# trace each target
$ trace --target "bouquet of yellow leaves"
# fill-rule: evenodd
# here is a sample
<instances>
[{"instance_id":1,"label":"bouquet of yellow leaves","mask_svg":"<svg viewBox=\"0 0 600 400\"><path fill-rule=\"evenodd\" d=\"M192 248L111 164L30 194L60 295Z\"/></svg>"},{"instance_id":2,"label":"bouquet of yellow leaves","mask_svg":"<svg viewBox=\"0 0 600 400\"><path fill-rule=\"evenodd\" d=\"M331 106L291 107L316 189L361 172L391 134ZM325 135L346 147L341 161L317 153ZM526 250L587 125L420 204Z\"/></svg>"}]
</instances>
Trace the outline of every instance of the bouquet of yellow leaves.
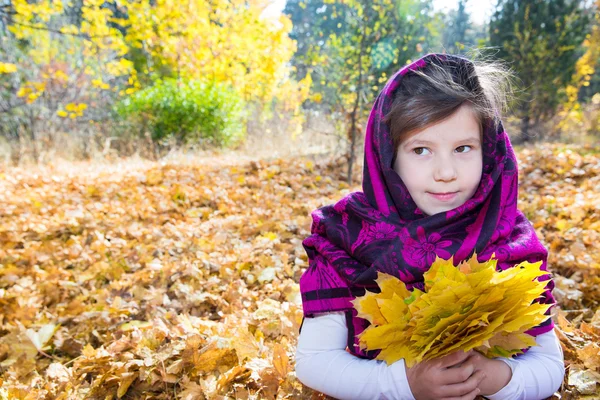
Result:
<instances>
[{"instance_id":1,"label":"bouquet of yellow leaves","mask_svg":"<svg viewBox=\"0 0 600 400\"><path fill-rule=\"evenodd\" d=\"M377 358L391 364L403 358L409 368L422 361L445 356L455 351L475 349L490 358L500 356L508 357L521 353L521 349L536 345L535 339L524 332L538 325L549 317L545 313L551 305L531 302L543 294L547 282L539 282L536 278L549 273L540 269L541 262L534 263L524 262L512 268L500 272L496 271L497 260L493 258L486 262L478 263L476 255L455 267L452 260L437 259L424 275L425 292L416 289L409 291L403 282L394 276L379 272L376 281L381 289L380 293L367 292L364 296L356 298L353 303L360 317L368 320L371 324L358 338L362 349L372 350L381 349Z\"/></svg>"}]
</instances>

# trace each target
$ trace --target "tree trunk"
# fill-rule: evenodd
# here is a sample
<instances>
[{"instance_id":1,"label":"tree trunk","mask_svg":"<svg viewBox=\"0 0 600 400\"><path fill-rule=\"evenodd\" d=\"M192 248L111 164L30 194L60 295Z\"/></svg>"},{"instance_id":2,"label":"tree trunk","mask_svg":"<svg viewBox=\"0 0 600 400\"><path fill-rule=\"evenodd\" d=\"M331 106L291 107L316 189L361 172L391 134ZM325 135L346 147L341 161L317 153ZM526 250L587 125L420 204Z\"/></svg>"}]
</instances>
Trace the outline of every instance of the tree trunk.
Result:
<instances>
[{"instance_id":1,"label":"tree trunk","mask_svg":"<svg viewBox=\"0 0 600 400\"><path fill-rule=\"evenodd\" d=\"M23 140L18 130L18 126L15 130L16 134L16 138L10 141L11 145L11 161L13 166L18 166L21 161L23 153Z\"/></svg>"},{"instance_id":2,"label":"tree trunk","mask_svg":"<svg viewBox=\"0 0 600 400\"><path fill-rule=\"evenodd\" d=\"M349 157L347 175L347 181L348 185L352 185L352 174L353 166L355 158L355 151L356 135L357 137L356 130L356 111L357 107L355 102L355 106L352 112L351 117L351 125L349 130L350 142Z\"/></svg>"},{"instance_id":3,"label":"tree trunk","mask_svg":"<svg viewBox=\"0 0 600 400\"><path fill-rule=\"evenodd\" d=\"M19 125L13 121L9 121L6 125L0 127L0 136L5 137L10 148L10 159L13 166L18 166L20 162L21 158L22 140L21 133L19 129Z\"/></svg>"},{"instance_id":4,"label":"tree trunk","mask_svg":"<svg viewBox=\"0 0 600 400\"><path fill-rule=\"evenodd\" d=\"M529 135L530 121L530 107L528 102L525 102L524 107L524 112L523 116L521 120L521 136L522 142L527 142L531 141L531 136Z\"/></svg>"},{"instance_id":5,"label":"tree trunk","mask_svg":"<svg viewBox=\"0 0 600 400\"><path fill-rule=\"evenodd\" d=\"M360 93L362 89L362 54L363 56L365 38L362 34L360 43L358 57L358 62L359 74L356 89L356 98L351 115L351 124L349 133L350 139L349 159L347 175L347 182L349 186L352 184L352 172L355 159L355 146L357 138L357 125L358 115L360 108Z\"/></svg>"},{"instance_id":6,"label":"tree trunk","mask_svg":"<svg viewBox=\"0 0 600 400\"><path fill-rule=\"evenodd\" d=\"M30 123L29 127L30 129L30 143L32 150L32 158L36 164L40 162L40 154L38 148L38 142L37 144L38 138L36 132L37 127L36 125L35 116L32 110L29 115L29 119Z\"/></svg>"}]
</instances>

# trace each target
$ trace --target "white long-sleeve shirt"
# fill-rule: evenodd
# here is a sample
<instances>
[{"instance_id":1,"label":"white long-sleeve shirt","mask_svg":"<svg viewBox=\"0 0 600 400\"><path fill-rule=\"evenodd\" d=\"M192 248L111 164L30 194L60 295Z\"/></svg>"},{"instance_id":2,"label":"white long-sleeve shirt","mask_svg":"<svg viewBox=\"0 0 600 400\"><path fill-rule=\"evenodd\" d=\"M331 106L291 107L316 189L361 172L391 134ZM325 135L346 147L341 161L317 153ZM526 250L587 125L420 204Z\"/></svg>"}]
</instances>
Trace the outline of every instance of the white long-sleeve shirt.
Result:
<instances>
[{"instance_id":1,"label":"white long-sleeve shirt","mask_svg":"<svg viewBox=\"0 0 600 400\"><path fill-rule=\"evenodd\" d=\"M414 400L407 378L404 360L400 360L388 366L384 361L362 359L354 356L346 351L348 333L344 312L336 312L319 315L313 318L305 318L299 338L296 356L296 373L299 380L309 387L339 399L387 399ZM512 371L510 383L495 394L486 396L490 400L540 400L551 396L560 386L564 376L564 357L559 341L553 330L536 337L537 345L515 359L497 358L508 364Z\"/></svg>"}]
</instances>

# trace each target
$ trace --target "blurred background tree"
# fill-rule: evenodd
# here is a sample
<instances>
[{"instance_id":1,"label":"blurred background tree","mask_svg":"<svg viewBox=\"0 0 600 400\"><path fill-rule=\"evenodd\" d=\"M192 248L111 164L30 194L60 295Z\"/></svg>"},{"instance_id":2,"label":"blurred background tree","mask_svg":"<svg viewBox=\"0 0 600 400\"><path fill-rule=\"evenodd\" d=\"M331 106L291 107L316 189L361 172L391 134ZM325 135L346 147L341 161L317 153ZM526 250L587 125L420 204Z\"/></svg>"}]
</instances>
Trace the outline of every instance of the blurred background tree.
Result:
<instances>
[{"instance_id":1,"label":"blurred background tree","mask_svg":"<svg viewBox=\"0 0 600 400\"><path fill-rule=\"evenodd\" d=\"M318 114L339 143L326 149L343 154L351 177L370 108L384 83L402 66L430 52L446 52L470 56L474 50L506 61L519 78L521 97L505 120L513 137L524 140L587 140L598 132L600 109L600 76L595 69L600 55L598 3L590 0L490 0L491 18L473 12L483 3L472 0L456 0L451 9L440 9L441 0L154 0L80 0L68 3L58 0L5 0L0 7L0 158L7 144L14 163L24 158L44 162L63 151L77 159L114 152L159 157L171 148L237 147L246 140L248 130L267 132L276 127L279 134L293 137L310 129L305 119ZM308 141L290 146L301 150L313 145ZM273 140L258 135L258 143ZM266 15L276 5L281 11Z\"/></svg>"},{"instance_id":2,"label":"blurred background tree","mask_svg":"<svg viewBox=\"0 0 600 400\"><path fill-rule=\"evenodd\" d=\"M275 111L285 112L300 123L299 106L308 94L310 75L302 82L291 81L289 61L295 51L295 43L288 35L292 23L283 15L277 22L262 18L261 13L270 2L263 0L246 0L122 1L87 0L65 3L59 0L43 0L35 2L11 0L0 7L0 59L4 65L0 71L0 134L12 147L12 155L16 162L25 155L38 161L43 155L43 149L59 142L66 145L76 144L82 147L79 156L88 157L93 142L113 138L120 130L125 144L147 135L153 143L168 140L177 133L177 144L204 139L210 144L236 143L215 138L220 133L203 126L200 118L194 128L197 132L182 132L180 125L175 124L162 130L164 135L149 134L156 131L151 125L156 118L146 119L143 125L137 122L142 120L124 112L114 113L114 107L145 87L157 87L150 102L162 101L161 115L177 115L177 103L169 98L170 91L161 92L163 80L175 79L184 87L198 80L197 88L229 87L232 101L239 97L246 103L246 108L268 116ZM238 123L244 114L234 116L225 114L221 118L226 125L230 120L243 131L229 136L244 139L244 124ZM197 105L187 110L199 114L207 112L200 102L201 95L186 99ZM157 108L142 107L146 113ZM135 101L138 105L144 99L138 96ZM123 127L116 123L122 118Z\"/></svg>"},{"instance_id":3,"label":"blurred background tree","mask_svg":"<svg viewBox=\"0 0 600 400\"><path fill-rule=\"evenodd\" d=\"M436 27L440 25L440 17L432 15L431 1L401 0L349 1L319 0L315 1L289 1L283 12L299 22L292 27L291 35L300 43L292 61L296 66L297 79L303 79L303 74L311 74L313 83L311 99L336 116L338 131L346 138L348 164L347 179L350 180L356 156L357 146L373 101L389 77L402 66L424 54L438 43L440 33Z\"/></svg>"},{"instance_id":4,"label":"blurred background tree","mask_svg":"<svg viewBox=\"0 0 600 400\"><path fill-rule=\"evenodd\" d=\"M590 28L590 11L582 1L564 0L541 1L537 0L499 0L490 23L490 45L498 48L497 57L510 62L522 83L523 87L521 105L514 111L521 121L521 134L524 141L531 141L530 126L538 127L541 121L554 115L560 103L565 100L564 88L570 82L577 60L582 54L582 44Z\"/></svg>"},{"instance_id":5,"label":"blurred background tree","mask_svg":"<svg viewBox=\"0 0 600 400\"><path fill-rule=\"evenodd\" d=\"M474 24L466 7L470 0L458 0L457 9L450 10L444 17L444 29L442 33L443 48L449 53L454 54L466 54L468 50L476 47L485 45L487 34L485 24Z\"/></svg>"}]
</instances>

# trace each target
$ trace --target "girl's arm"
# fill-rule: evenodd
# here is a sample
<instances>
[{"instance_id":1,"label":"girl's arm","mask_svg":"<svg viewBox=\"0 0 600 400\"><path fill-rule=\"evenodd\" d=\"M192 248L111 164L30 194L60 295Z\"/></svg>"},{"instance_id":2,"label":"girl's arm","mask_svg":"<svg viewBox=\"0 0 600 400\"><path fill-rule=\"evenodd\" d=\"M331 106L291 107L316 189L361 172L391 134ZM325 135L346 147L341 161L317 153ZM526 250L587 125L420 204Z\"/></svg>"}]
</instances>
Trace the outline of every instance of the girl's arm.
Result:
<instances>
[{"instance_id":1,"label":"girl's arm","mask_svg":"<svg viewBox=\"0 0 600 400\"><path fill-rule=\"evenodd\" d=\"M299 380L307 386L326 394L341 399L389 399L414 400L406 375L404 360L399 361L389 366L383 361L360 359L345 351L347 344L347 330L344 313L339 312L319 315L313 318L305 318L299 338L296 356L296 374Z\"/></svg>"},{"instance_id":2,"label":"girl's arm","mask_svg":"<svg viewBox=\"0 0 600 400\"><path fill-rule=\"evenodd\" d=\"M340 399L384 398L389 399L414 399L408 383L404 361L400 360L388 367L383 361L360 359L345 351L347 340L347 331L344 313L331 313L305 319L299 339L296 357L296 372L298 379L311 388ZM495 393L484 392L485 380L481 383L482 394L491 400L505 399L510 400L539 399L549 397L559 388L564 376L564 364L562 350L555 333L552 331L536 337L538 346L531 348L527 353L514 359L499 358L490 360L482 356L483 361L480 366L491 380L498 376L497 361L500 360L509 366L512 374L507 385Z\"/></svg>"},{"instance_id":3,"label":"girl's arm","mask_svg":"<svg viewBox=\"0 0 600 400\"><path fill-rule=\"evenodd\" d=\"M563 380L565 372L564 367L564 358L561 346L554 330L535 337L538 345L533 347L524 354L514 359L500 358L494 359L502 361L508 365L513 373L507 385L492 395L486 395L487 399L494 400L504 399L509 400L544 399L550 397L560 386ZM494 373L487 372L488 379L493 379ZM483 362L490 367L492 363L488 360ZM481 385L486 385L485 379ZM487 394L483 389L481 394Z\"/></svg>"}]
</instances>

